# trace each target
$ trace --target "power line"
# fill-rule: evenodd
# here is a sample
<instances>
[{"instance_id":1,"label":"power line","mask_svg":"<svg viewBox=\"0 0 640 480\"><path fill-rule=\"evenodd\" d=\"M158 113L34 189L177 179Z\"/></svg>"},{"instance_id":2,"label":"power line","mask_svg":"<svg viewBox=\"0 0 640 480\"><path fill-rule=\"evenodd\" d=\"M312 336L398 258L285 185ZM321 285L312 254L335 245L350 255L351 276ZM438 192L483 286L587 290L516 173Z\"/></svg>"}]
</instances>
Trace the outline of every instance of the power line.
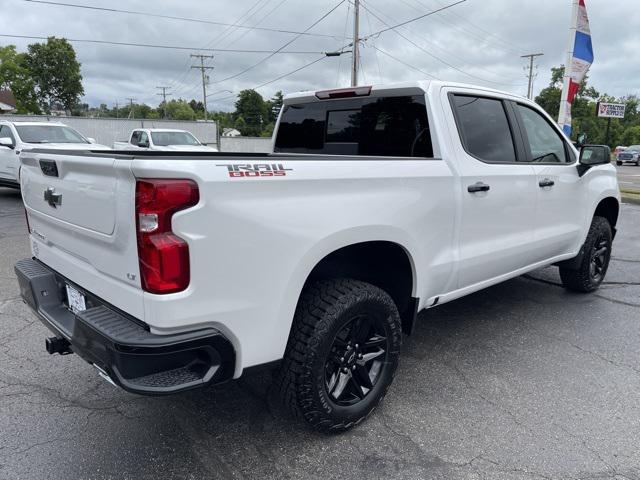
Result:
<instances>
[{"instance_id":1,"label":"power line","mask_svg":"<svg viewBox=\"0 0 640 480\"><path fill-rule=\"evenodd\" d=\"M373 48L377 51L390 58L406 66L427 76L437 80L441 80L436 76L426 72L417 67L402 60L383 50L379 48L374 45Z\"/></svg>"},{"instance_id":2,"label":"power line","mask_svg":"<svg viewBox=\"0 0 640 480\"><path fill-rule=\"evenodd\" d=\"M283 49L290 45L298 39L302 35L297 35L287 42L278 49L256 63L235 74L214 82L214 84L218 84L241 76L265 62L271 58L278 53L282 53ZM347 0L342 0L321 17L304 30L306 32L313 28L320 23L344 3Z\"/></svg>"},{"instance_id":3,"label":"power line","mask_svg":"<svg viewBox=\"0 0 640 480\"><path fill-rule=\"evenodd\" d=\"M387 25L387 28L378 31L361 38L361 40L365 40L372 37L379 35L386 32L390 30L395 30L395 29L416 21L433 15L458 5L467 1L468 0L460 0L453 3L444 6L435 10L431 11L419 16L400 23L393 26L389 26L386 22L382 21L383 24Z\"/></svg>"},{"instance_id":4,"label":"power line","mask_svg":"<svg viewBox=\"0 0 640 480\"><path fill-rule=\"evenodd\" d=\"M284 54L319 54L324 52L318 51L301 51L265 50L237 49L202 48L194 47L166 45L120 42L108 41L104 40L82 39L75 39L63 37L68 41L74 43L86 43L110 45L162 49L215 52L218 53L259 53L263 54L267 53L273 55L281 53ZM43 36L13 35L7 34L0 34L0 37L11 38L46 40L51 37Z\"/></svg>"},{"instance_id":5,"label":"power line","mask_svg":"<svg viewBox=\"0 0 640 480\"><path fill-rule=\"evenodd\" d=\"M449 55L459 60L464 64L468 63L468 61L457 55L447 51L432 43L427 40L422 36L417 34L405 26L405 28L416 38L430 46L431 50L426 53L442 63L452 68L460 70L455 66L437 56L433 53L432 49L436 49L447 55ZM386 18L390 21L395 21L395 20L371 5L367 3L367 12L372 11L378 12L381 16ZM488 70L483 67L477 66L477 68L494 76L501 77L502 75ZM499 83L495 82L496 84L503 85L519 86L520 84L506 82L504 83ZM477 76L472 76L474 78L491 83L491 80L486 80ZM461 72L471 76L471 74L463 71ZM416 47L424 51L424 49L416 45ZM380 17L375 17L381 21ZM371 14L375 15L373 12Z\"/></svg>"},{"instance_id":6,"label":"power line","mask_svg":"<svg viewBox=\"0 0 640 480\"><path fill-rule=\"evenodd\" d=\"M141 15L148 18L150 17L177 20L188 22L246 29L291 34L300 34L319 37L332 38L338 38L337 36L328 34L312 33L306 33L283 29L230 24L222 22L209 20L192 18L170 15L156 14L148 12L93 6L71 3L57 2L45 0L21 0L30 3L34 3L65 7L76 8L98 11L135 15Z\"/></svg>"},{"instance_id":7,"label":"power line","mask_svg":"<svg viewBox=\"0 0 640 480\"><path fill-rule=\"evenodd\" d=\"M311 66L327 58L325 54L321 57L320 57L313 61L295 69L289 72L279 76L276 78L268 81L256 86L255 86L250 89L256 90L258 89L276 82L284 78L294 74ZM227 100L236 96L235 94L229 96L217 99L217 101L222 101Z\"/></svg>"},{"instance_id":8,"label":"power line","mask_svg":"<svg viewBox=\"0 0 640 480\"><path fill-rule=\"evenodd\" d=\"M499 82L488 80L470 73L458 67L435 55L410 39L396 29L398 27L389 27L383 31L393 30L396 34L426 54L447 66L472 78L488 83L499 85L512 85L511 83ZM388 25L385 21L373 12L365 5L363 5L364 8L383 24Z\"/></svg>"},{"instance_id":9,"label":"power line","mask_svg":"<svg viewBox=\"0 0 640 480\"><path fill-rule=\"evenodd\" d=\"M478 30L484 34L484 36L480 36L463 27L459 26L454 23L447 21L443 18L439 18L439 20L444 21L454 27L470 33L478 38L487 41L486 36L494 37L497 40L504 46L502 48L510 51L514 53L520 53L520 51L513 48L514 44L513 41L506 40L497 34L481 27L467 19L465 17L454 11L450 11L449 13L458 18L472 27ZM426 8L426 5L419 0L414 0L418 4ZM439 0L435 0L437 4L442 4ZM498 45L494 42L496 46Z\"/></svg>"}]
</instances>

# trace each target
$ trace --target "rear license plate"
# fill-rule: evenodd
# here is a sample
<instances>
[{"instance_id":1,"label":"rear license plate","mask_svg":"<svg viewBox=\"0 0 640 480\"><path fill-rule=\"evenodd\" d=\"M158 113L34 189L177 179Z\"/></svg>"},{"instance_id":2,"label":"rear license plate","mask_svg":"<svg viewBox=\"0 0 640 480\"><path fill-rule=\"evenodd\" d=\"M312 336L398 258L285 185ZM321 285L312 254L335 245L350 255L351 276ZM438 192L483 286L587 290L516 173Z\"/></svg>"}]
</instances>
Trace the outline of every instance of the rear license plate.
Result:
<instances>
[{"instance_id":1,"label":"rear license plate","mask_svg":"<svg viewBox=\"0 0 640 480\"><path fill-rule=\"evenodd\" d=\"M74 313L78 313L86 310L85 298L84 294L79 291L70 285L66 283L66 289L68 302L68 306Z\"/></svg>"}]
</instances>

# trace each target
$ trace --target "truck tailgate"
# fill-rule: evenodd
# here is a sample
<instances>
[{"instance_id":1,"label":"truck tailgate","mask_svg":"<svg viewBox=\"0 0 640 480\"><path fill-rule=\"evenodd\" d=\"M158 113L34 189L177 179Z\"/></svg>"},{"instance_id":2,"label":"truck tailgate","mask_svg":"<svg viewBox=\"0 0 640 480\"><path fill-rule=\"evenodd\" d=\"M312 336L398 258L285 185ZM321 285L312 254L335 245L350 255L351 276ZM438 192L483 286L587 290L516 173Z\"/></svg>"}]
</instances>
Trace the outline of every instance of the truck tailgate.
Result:
<instances>
[{"instance_id":1,"label":"truck tailgate","mask_svg":"<svg viewBox=\"0 0 640 480\"><path fill-rule=\"evenodd\" d=\"M87 155L83 152L37 153L28 152L22 153L20 174L23 199L27 210L34 256L76 284L116 306L143 320L143 294L140 286L135 224L135 180L130 170L130 159L117 159L108 155Z\"/></svg>"}]
</instances>

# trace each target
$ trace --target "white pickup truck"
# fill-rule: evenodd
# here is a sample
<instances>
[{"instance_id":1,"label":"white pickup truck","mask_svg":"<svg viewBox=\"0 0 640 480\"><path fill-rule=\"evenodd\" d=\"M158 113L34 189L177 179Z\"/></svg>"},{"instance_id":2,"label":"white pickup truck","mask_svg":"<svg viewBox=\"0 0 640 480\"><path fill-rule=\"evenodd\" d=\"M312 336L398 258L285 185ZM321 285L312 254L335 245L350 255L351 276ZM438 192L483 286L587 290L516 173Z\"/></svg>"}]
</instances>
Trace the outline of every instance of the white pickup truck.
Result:
<instances>
[{"instance_id":1,"label":"white pickup truck","mask_svg":"<svg viewBox=\"0 0 640 480\"><path fill-rule=\"evenodd\" d=\"M144 153L32 151L22 156L22 186L33 256L15 265L23 299L55 335L46 342L49 353L77 353L96 368L105 379L131 392L154 395L172 393L240 377L251 368L277 363L276 389L293 412L320 431L340 431L358 424L378 405L390 385L401 353L402 334L412 333L417 313L547 265L557 264L566 289L588 293L598 288L607 273L619 210L619 189L607 146L585 146L578 152L544 111L525 98L478 87L436 81L291 94L285 98L275 137L273 154L238 155L155 152Z\"/></svg>"},{"instance_id":2,"label":"white pickup truck","mask_svg":"<svg viewBox=\"0 0 640 480\"><path fill-rule=\"evenodd\" d=\"M19 188L18 170L20 165L19 156L23 150L45 146L50 149L63 149L68 150L77 149L81 150L94 149L108 149L108 147L96 144L94 139L85 137L74 129L61 123L47 122L20 122L0 119L0 187Z\"/></svg>"},{"instance_id":3,"label":"white pickup truck","mask_svg":"<svg viewBox=\"0 0 640 480\"><path fill-rule=\"evenodd\" d=\"M209 152L218 152L217 148L202 144L194 135L189 132L183 130L167 129L136 129L131 132L130 138L128 142L114 142L113 148L116 150L121 150L170 151Z\"/></svg>"}]
</instances>

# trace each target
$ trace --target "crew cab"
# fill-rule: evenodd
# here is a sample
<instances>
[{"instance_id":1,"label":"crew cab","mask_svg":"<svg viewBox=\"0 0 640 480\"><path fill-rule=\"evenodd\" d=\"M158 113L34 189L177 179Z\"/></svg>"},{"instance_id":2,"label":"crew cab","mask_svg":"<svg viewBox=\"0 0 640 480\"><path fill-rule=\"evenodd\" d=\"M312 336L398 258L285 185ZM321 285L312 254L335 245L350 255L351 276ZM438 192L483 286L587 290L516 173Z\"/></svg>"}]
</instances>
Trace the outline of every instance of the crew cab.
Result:
<instances>
[{"instance_id":1,"label":"crew cab","mask_svg":"<svg viewBox=\"0 0 640 480\"><path fill-rule=\"evenodd\" d=\"M253 368L277 364L275 386L286 406L319 431L343 431L363 421L383 398L390 385L401 355L402 335L414 332L417 314L546 265L558 265L564 287L575 292L592 292L600 286L607 272L619 211L619 189L608 146L585 146L578 152L544 110L525 98L485 88L445 82L422 82L299 93L286 96L276 130L273 154L240 154L127 151L120 152L36 150L23 155L21 180L33 256L15 265L23 299L54 334L46 343L49 353L77 353L96 368L100 376L132 393L155 395L167 394L238 378Z\"/></svg>"},{"instance_id":2,"label":"crew cab","mask_svg":"<svg viewBox=\"0 0 640 480\"><path fill-rule=\"evenodd\" d=\"M113 148L116 150L133 150L170 151L211 152L218 152L217 148L202 144L194 135L189 132L183 130L169 129L136 129L131 132L130 138L128 142L114 142Z\"/></svg>"},{"instance_id":3,"label":"crew cab","mask_svg":"<svg viewBox=\"0 0 640 480\"><path fill-rule=\"evenodd\" d=\"M46 145L47 148L69 150L74 149L85 150L89 148L107 149L108 147L96 144L94 139L85 137L74 129L61 123L47 122L14 122L0 119L0 186L19 188L18 172L19 168L19 155L24 150Z\"/></svg>"}]
</instances>

